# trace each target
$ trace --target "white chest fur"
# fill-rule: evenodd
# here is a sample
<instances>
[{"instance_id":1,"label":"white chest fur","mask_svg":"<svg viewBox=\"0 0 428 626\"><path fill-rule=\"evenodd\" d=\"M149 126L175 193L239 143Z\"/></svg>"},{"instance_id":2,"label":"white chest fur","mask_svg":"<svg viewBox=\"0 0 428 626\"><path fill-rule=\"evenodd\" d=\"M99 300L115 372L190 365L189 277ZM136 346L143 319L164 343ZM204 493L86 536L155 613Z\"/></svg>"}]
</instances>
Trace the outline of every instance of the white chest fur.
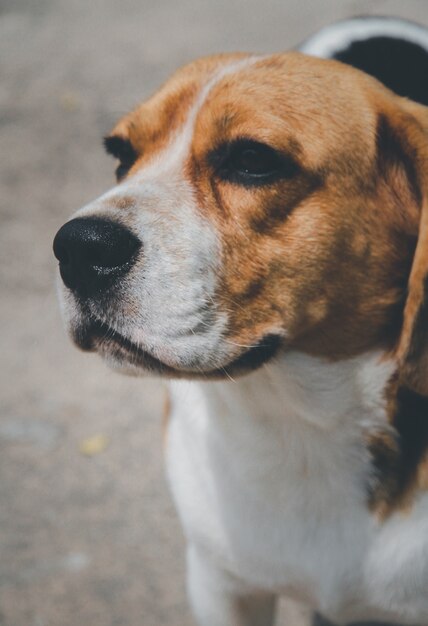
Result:
<instances>
[{"instance_id":1,"label":"white chest fur","mask_svg":"<svg viewBox=\"0 0 428 626\"><path fill-rule=\"evenodd\" d=\"M204 547L222 567L252 587L301 597L326 614L339 620L358 619L369 617L391 617L390 605L376 599L375 586L379 558L372 555L380 550L385 529L367 509L367 491L372 475L370 458L364 443L366 433L387 428L383 391L392 371L392 365L381 360L381 355L373 354L337 364L329 364L294 352L236 382L201 383L189 382L171 383L173 411L168 440L167 457L169 479L186 534L191 542ZM379 569L392 568L392 558ZM381 583L377 595L385 595Z\"/></svg>"}]
</instances>

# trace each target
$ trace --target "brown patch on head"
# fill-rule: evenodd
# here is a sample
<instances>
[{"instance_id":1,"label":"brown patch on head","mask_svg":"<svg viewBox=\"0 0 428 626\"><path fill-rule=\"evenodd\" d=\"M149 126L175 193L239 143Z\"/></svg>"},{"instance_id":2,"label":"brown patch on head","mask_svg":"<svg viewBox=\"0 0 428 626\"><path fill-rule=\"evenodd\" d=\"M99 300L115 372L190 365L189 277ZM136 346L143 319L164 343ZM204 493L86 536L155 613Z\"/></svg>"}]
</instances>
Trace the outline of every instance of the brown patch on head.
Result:
<instances>
[{"instance_id":1,"label":"brown patch on head","mask_svg":"<svg viewBox=\"0 0 428 626\"><path fill-rule=\"evenodd\" d=\"M219 137L223 136L228 133L231 128L233 128L233 125L237 123L239 119L239 112L233 111L232 107L228 110L224 110L218 119L215 120L216 131Z\"/></svg>"},{"instance_id":2,"label":"brown patch on head","mask_svg":"<svg viewBox=\"0 0 428 626\"><path fill-rule=\"evenodd\" d=\"M289 53L258 61L220 80L213 88L197 117L187 175L196 191L200 211L213 223L221 241L222 253L218 295L219 306L228 313L230 340L250 344L271 332L284 336L290 347L335 359L351 356L377 347L393 348L401 325L408 277L416 240L418 211L412 166L384 153L401 144L391 132L381 105L392 101L395 97L372 79L348 67ZM268 184L242 184L234 179L224 179L219 173L223 164L213 166L211 155L223 146L233 146L243 139L260 143L275 151L285 163L294 164Z\"/></svg>"},{"instance_id":3,"label":"brown patch on head","mask_svg":"<svg viewBox=\"0 0 428 626\"><path fill-rule=\"evenodd\" d=\"M121 119L111 132L110 136L107 140L116 138L129 140L130 144L138 156L129 172L133 173L146 165L155 154L162 151L168 144L175 132L182 127L188 117L189 111L194 104L203 87L220 67L247 56L243 54L219 55L203 58L181 68L150 98L130 113Z\"/></svg>"}]
</instances>

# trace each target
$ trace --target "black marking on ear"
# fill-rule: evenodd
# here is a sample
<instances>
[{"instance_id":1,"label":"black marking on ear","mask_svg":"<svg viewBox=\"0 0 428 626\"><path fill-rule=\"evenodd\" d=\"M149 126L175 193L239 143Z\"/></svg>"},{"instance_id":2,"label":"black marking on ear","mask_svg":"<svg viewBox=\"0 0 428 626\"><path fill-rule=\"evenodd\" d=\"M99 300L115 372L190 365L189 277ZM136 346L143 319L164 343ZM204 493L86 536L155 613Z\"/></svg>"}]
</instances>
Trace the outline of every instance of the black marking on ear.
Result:
<instances>
[{"instance_id":1,"label":"black marking on ear","mask_svg":"<svg viewBox=\"0 0 428 626\"><path fill-rule=\"evenodd\" d=\"M407 97L417 102L428 105L428 52L422 46L404 39L388 36L377 36L366 39L352 42L346 49L335 53L332 58L343 62L359 69L375 77L386 86L399 95Z\"/></svg>"}]
</instances>

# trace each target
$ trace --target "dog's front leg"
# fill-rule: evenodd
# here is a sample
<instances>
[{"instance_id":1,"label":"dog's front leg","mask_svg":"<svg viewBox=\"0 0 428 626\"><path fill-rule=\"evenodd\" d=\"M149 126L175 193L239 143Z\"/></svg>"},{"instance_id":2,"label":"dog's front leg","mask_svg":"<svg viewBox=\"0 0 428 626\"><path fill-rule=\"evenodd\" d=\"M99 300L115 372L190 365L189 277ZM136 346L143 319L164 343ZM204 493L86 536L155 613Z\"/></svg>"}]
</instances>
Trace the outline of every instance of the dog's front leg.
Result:
<instances>
[{"instance_id":1,"label":"dog's front leg","mask_svg":"<svg viewBox=\"0 0 428 626\"><path fill-rule=\"evenodd\" d=\"M187 555L188 592L193 611L200 626L273 626L276 600L275 595L262 592L255 592L230 574L216 565L207 553L194 545L189 545Z\"/></svg>"}]
</instances>

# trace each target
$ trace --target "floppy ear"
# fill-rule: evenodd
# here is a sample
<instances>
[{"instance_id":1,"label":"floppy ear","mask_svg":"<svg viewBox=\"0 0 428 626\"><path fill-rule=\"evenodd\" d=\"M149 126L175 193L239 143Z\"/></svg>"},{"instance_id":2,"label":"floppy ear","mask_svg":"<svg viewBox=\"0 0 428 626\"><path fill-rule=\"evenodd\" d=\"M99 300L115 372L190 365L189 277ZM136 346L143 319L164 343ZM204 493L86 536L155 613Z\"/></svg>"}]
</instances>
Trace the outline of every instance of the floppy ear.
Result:
<instances>
[{"instance_id":1,"label":"floppy ear","mask_svg":"<svg viewBox=\"0 0 428 626\"><path fill-rule=\"evenodd\" d=\"M404 132L405 140L411 151L412 172L414 176L414 183L417 187L417 202L419 206L417 236L417 242L409 277L402 329L397 350L400 383L418 394L428 396L428 108L405 100L404 105L407 115L401 119L401 128L405 127Z\"/></svg>"}]
</instances>

